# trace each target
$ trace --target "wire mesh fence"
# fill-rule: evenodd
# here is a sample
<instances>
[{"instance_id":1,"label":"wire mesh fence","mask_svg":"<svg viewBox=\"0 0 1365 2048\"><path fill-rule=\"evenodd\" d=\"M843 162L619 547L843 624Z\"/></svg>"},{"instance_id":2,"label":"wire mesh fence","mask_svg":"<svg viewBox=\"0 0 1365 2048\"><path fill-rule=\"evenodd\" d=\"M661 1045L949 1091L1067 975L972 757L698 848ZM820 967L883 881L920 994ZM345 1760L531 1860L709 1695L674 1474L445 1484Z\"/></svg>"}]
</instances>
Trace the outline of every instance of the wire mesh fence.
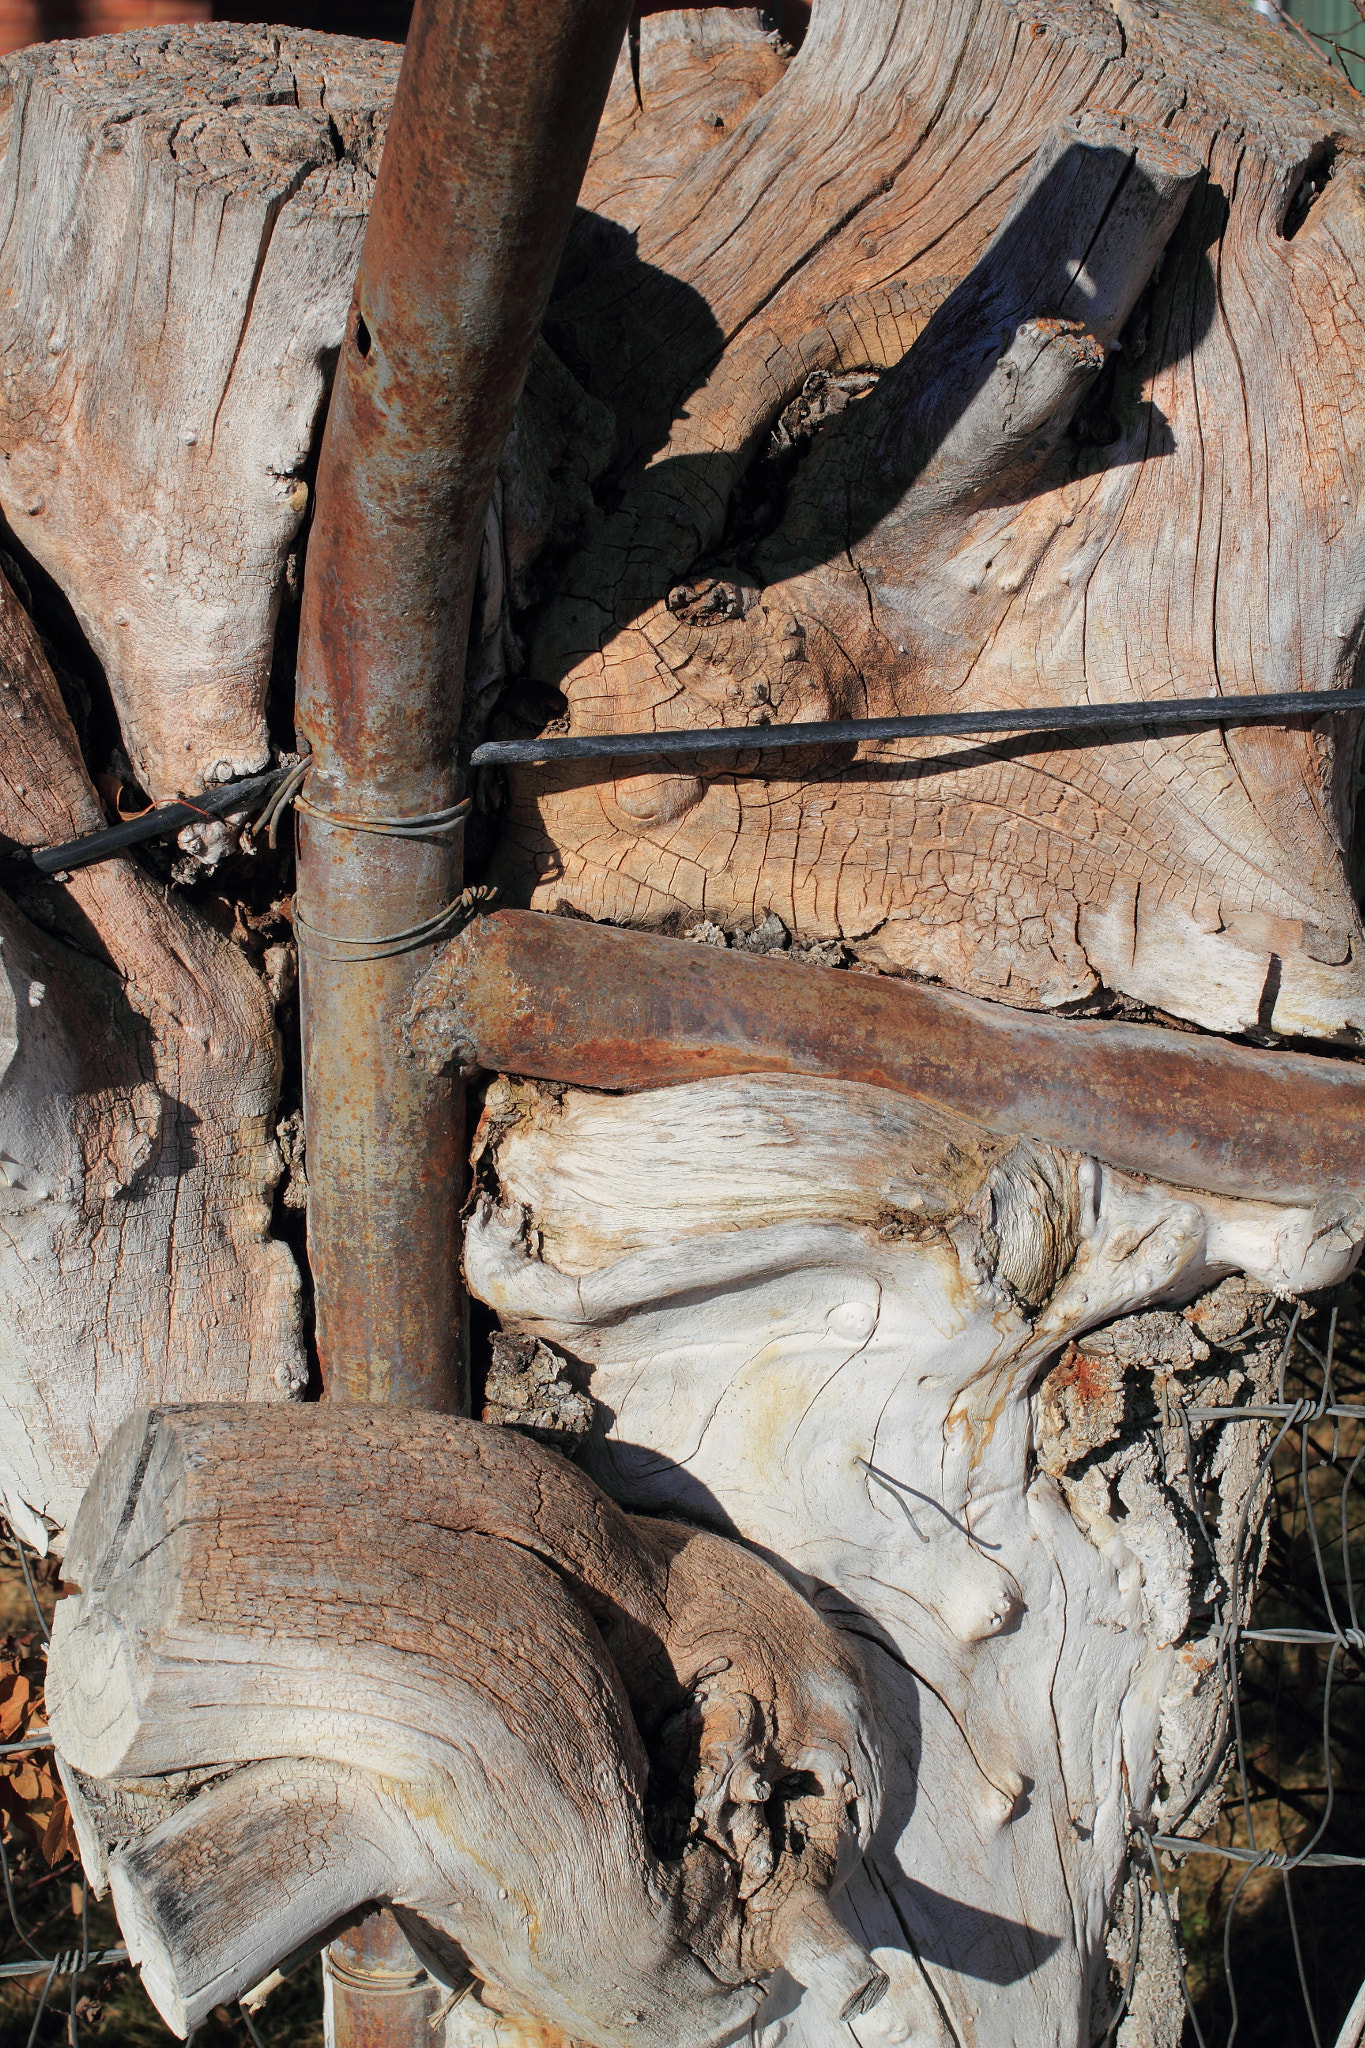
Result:
<instances>
[{"instance_id":1,"label":"wire mesh fence","mask_svg":"<svg viewBox=\"0 0 1365 2048\"><path fill-rule=\"evenodd\" d=\"M1365 2027L1365 1639L1361 1531L1365 1524L1365 1292L1358 1280L1318 1303L1295 1309L1283 1347L1274 1401L1227 1408L1188 1407L1182 1424L1257 1431L1262 1442L1257 1478L1239 1523L1225 1603L1217 1616L1222 1712L1231 1756L1214 1826L1191 1838L1177 1813L1162 1832L1137 1832L1134 1854L1150 1874L1155 1907L1182 1924L1187 2048L1302 2042L1308 2048L1361 2048ZM1194 1498L1192 1508L1202 1527L1206 1503ZM1199 1804L1197 1786L1183 1812Z\"/></svg>"},{"instance_id":2,"label":"wire mesh fence","mask_svg":"<svg viewBox=\"0 0 1365 2048\"><path fill-rule=\"evenodd\" d=\"M1183 1826L1207 1787L1197 1785L1160 1832L1135 1831L1132 1948L1120 1995L1101 2040L1122 2042L1146 1911L1166 1916L1184 1944L1185 2048L1365 2048L1365 1487L1365 1284L1359 1281L1294 1313L1283 1345L1274 1400L1224 1408L1186 1407L1181 1427L1257 1431L1261 1444L1257 1477L1241 1513L1216 1637L1225 1738L1211 1776L1228 1768L1214 1825L1192 1837ZM170 2037L137 1985L108 1906L92 1900L64 1821L41 1713L41 1670L58 1576L54 1560L39 1560L9 1536L9 1589L27 1606L27 1625L0 1604L0 1735L0 1868L6 1909L0 1916L0 2048L154 2047ZM256 2018L242 2006L219 2008L196 2037L207 2048L319 2048L322 1993L316 1970L285 1985ZM1210 1498L1190 1501L1211 1553Z\"/></svg>"}]
</instances>

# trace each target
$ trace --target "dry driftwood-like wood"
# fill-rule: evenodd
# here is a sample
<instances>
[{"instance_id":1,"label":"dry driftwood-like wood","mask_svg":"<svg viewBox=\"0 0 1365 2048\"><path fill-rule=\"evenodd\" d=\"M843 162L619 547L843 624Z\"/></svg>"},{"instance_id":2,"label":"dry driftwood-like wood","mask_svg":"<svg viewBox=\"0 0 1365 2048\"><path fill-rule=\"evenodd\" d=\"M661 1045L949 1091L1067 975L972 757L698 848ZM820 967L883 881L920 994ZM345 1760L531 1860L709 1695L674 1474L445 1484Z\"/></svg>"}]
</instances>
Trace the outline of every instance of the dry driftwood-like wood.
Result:
<instances>
[{"instance_id":1,"label":"dry driftwood-like wood","mask_svg":"<svg viewBox=\"0 0 1365 2048\"><path fill-rule=\"evenodd\" d=\"M340 340L401 52L394 47L293 31L197 25L42 46L6 57L6 139L0 177L0 286L5 310L0 366L0 508L27 548L62 585L110 679L128 753L148 789L158 796L251 771L267 758L264 699L286 570L309 496L304 474Z\"/></svg>"},{"instance_id":2,"label":"dry driftwood-like wood","mask_svg":"<svg viewBox=\"0 0 1365 2048\"><path fill-rule=\"evenodd\" d=\"M271 1137L280 1063L271 998L259 975L233 945L132 863L119 860L0 900L0 1380L0 1497L13 1528L41 1549L61 1541L101 1447L131 1408L150 1398L279 1399L304 1387L298 1275L288 1248L270 1238L271 1196L281 1165ZM106 824L56 682L26 614L0 577L0 833L22 844L61 842Z\"/></svg>"},{"instance_id":3,"label":"dry driftwood-like wood","mask_svg":"<svg viewBox=\"0 0 1365 2048\"><path fill-rule=\"evenodd\" d=\"M1361 645L1358 334L1365 315L1365 131L1352 98L1301 43L1244 7L1199 0L990 0L978 5L825 0L801 52L748 112L682 161L669 104L650 106L642 41L638 98L604 133L584 219L546 332L615 426L615 450L579 548L515 625L533 681L507 731L534 730L559 703L571 732L752 726L813 718L1326 687L1351 680ZM664 757L652 771L514 770L498 872L508 895L623 923L751 929L774 912L800 941L848 943L868 962L1020 1006L1066 1008L1115 992L1210 1027L1357 1040L1365 1020L1361 930L1348 871L1360 722L1344 718L1089 744L869 745L853 756ZM688 107L732 64L692 32ZM651 153L668 147L670 182L650 184Z\"/></svg>"},{"instance_id":4,"label":"dry driftwood-like wood","mask_svg":"<svg viewBox=\"0 0 1365 2048\"><path fill-rule=\"evenodd\" d=\"M700 2043L751 2017L756 2048L1102 2038L1135 1925L1124 1860L1134 1820L1198 1826L1221 1755L1210 1601L1228 1595L1237 1517L1255 1521L1255 1434L1180 1429L1179 1389L1227 1399L1267 1383L1281 1297L1337 1279L1360 1249L1354 1224L1296 1205L1179 1189L846 1082L741 1076L619 1099L507 1082L491 1092L467 1270L504 1322L489 1411L587 1441L579 1456L630 1509L689 1514L766 1552L834 1627L723 1538L618 1515L550 1458L471 1425L247 1412L130 1423L87 1503L52 1689L93 1870L105 1865L149 1982L178 2026L376 1897L395 1901L436 1973L482 1979L450 2038ZM1362 634L1360 329L1365 321L1365 123L1303 46L1228 0L823 0L794 60L748 15L651 16L621 59L569 252L490 506L472 645L465 736L725 726L738 752L613 778L579 767L482 777L472 848L511 902L924 978L1019 1009L1156 1009L1214 1031L1357 1043L1365 1026L1365 938L1353 895L1360 722L1342 717L1094 745L884 746L763 758L742 739L770 720L1324 687L1356 679ZM109 675L126 748L155 794L262 761L271 637L305 510L302 485L370 195L396 53L270 30L205 26L15 56L1 187L0 509L66 593ZM7 1047L0 1268L7 1511L36 1541L61 1528L116 1422L149 1399L270 1397L301 1383L295 1274L267 1234L277 1053L266 992L230 946L123 862L0 909ZM0 608L0 831L49 842L100 822L79 752L27 621ZM804 1946L795 1900L820 1901L876 1821L872 1722L843 1635L861 1637L888 1774L875 1847ZM1141 2048L1174 2048L1174 1963L1149 1912L1140 1957Z\"/></svg>"},{"instance_id":5,"label":"dry driftwood-like wood","mask_svg":"<svg viewBox=\"0 0 1365 2048\"><path fill-rule=\"evenodd\" d=\"M79 1589L58 1610L47 1693L51 1723L78 1807L87 1865L108 1879L130 1949L161 2012L180 2035L365 1902L391 1901L435 1974L458 1985L473 1967L486 2002L596 2044L720 2044L746 2023L782 1963L837 2022L875 2006L886 1980L826 1903L877 1826L880 1752L854 1646L758 1556L700 1529L627 1517L578 1471L512 1432L408 1411L316 1407L294 1413L209 1404L131 1416L105 1452L74 1529L66 1570Z\"/></svg>"},{"instance_id":6,"label":"dry driftwood-like wood","mask_svg":"<svg viewBox=\"0 0 1365 2048\"><path fill-rule=\"evenodd\" d=\"M614 1497L639 1510L697 1516L775 1556L829 1618L864 1644L886 1746L884 1823L838 1911L892 1982L886 2001L849 2035L781 1982L754 2024L761 2048L830 2048L831 2042L1091 2041L1103 2035L1131 1956L1130 1844L1133 1825L1198 1827L1219 1797L1225 1736L1218 1647L1241 1515L1259 1513L1257 1428L1180 1423L1180 1404L1267 1397L1288 1319L1273 1297L1338 1279L1360 1248L1342 1240L1326 1257L1309 1210L1189 1194L1048 1146L993 1137L968 1120L870 1087L787 1076L747 1074L617 1098L509 1080L492 1087L479 1142L479 1196L465 1255L473 1291L595 1404L595 1424L580 1457ZM1174 2048L1184 2023L1178 1976L1159 1914L1148 1913L1143 1965L1153 2025L1123 2039ZM1216 1495L1211 1552L1190 1503Z\"/></svg>"}]
</instances>

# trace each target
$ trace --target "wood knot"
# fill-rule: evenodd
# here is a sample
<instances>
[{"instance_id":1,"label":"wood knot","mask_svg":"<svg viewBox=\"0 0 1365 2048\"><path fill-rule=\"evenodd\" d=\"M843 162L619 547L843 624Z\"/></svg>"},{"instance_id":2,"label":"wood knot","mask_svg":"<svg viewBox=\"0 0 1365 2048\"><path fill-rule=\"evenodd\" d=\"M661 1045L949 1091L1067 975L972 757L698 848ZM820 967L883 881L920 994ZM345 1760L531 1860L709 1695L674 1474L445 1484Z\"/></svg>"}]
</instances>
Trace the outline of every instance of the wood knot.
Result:
<instances>
[{"instance_id":1,"label":"wood knot","mask_svg":"<svg viewBox=\"0 0 1365 2048\"><path fill-rule=\"evenodd\" d=\"M670 590L666 600L668 610L688 624L702 627L743 619L759 602L759 588L755 580L737 571L717 576L703 574Z\"/></svg>"}]
</instances>

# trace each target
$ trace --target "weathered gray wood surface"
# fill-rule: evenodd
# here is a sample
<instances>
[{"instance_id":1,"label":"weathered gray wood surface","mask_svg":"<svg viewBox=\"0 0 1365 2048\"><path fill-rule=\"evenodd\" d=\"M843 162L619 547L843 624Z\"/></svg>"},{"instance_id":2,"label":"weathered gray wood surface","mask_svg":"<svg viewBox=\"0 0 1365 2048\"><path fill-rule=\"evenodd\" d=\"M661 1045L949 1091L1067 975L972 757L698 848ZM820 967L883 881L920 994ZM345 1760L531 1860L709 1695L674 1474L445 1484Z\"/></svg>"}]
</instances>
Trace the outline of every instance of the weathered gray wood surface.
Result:
<instances>
[{"instance_id":1,"label":"weathered gray wood surface","mask_svg":"<svg viewBox=\"0 0 1365 2048\"><path fill-rule=\"evenodd\" d=\"M141 1789L152 1825L108 1856L121 1925L158 2007L180 2035L342 1916L377 1898L402 1907L420 1948L456 1984L474 1967L492 2006L535 2015L601 2048L698 2048L732 2038L761 2000L763 1978L784 1960L837 2023L877 2003L886 1981L825 1903L876 1828L881 1758L855 1647L757 1556L700 1529L627 1517L570 1465L513 1433L400 1409L310 1408L293 1413L214 1404L131 1417L105 1453L74 1529L66 1570L80 1590L57 1613L46 1698L64 1765L95 1781L80 1818L98 1872L101 1780L122 1794L115 1839ZM168 1773L225 1771L165 1819L156 1803Z\"/></svg>"},{"instance_id":2,"label":"weathered gray wood surface","mask_svg":"<svg viewBox=\"0 0 1365 2048\"><path fill-rule=\"evenodd\" d=\"M1365 136L1354 99L1298 41L1231 0L1111 5L1108 0L989 0L983 5L818 5L806 47L748 115L639 209L630 164L652 133L643 75L636 131L603 155L594 205L628 223L630 239L586 222L548 334L616 423L616 452L579 550L524 619L529 729L554 684L574 732L750 726L776 720L1328 686L1352 677L1360 643L1360 329L1365 316ZM509 890L617 922L750 929L773 911L802 942L844 942L866 961L1017 1005L1065 1008L1114 992L1218 1030L1272 1029L1357 1043L1364 1021L1361 943L1348 854L1357 797L1358 719L1087 746L868 746L855 764L736 754L738 773L673 754L654 771L601 779L573 769L516 771L498 869ZM1072 316L1110 353L1059 335L1024 363L1019 321Z\"/></svg>"},{"instance_id":3,"label":"weathered gray wood surface","mask_svg":"<svg viewBox=\"0 0 1365 2048\"><path fill-rule=\"evenodd\" d=\"M305 472L342 331L401 51L298 31L195 25L37 47L7 57L6 145L0 172L0 292L6 305L0 363L0 507L22 542L66 590L111 682L131 762L157 797L257 769L267 756L264 698L281 595L309 496Z\"/></svg>"},{"instance_id":4,"label":"weathered gray wood surface","mask_svg":"<svg viewBox=\"0 0 1365 2048\"><path fill-rule=\"evenodd\" d=\"M823 716L1325 686L1355 678L1361 648L1365 135L1354 100L1294 41L1232 0L818 0L810 40L792 61L746 17L653 16L619 69L580 219L490 510L469 687L470 734L754 725ZM595 1402L592 1468L638 1505L716 1518L771 1554L870 1650L893 1762L882 1840L843 1910L893 1987L856 2039L1089 2040L1124 1967L1126 1830L1214 1752L1204 1591L1227 1572L1226 1519L1248 1495L1250 1435L1226 1454L1212 1561L1190 1535L1184 1441L1171 1415L1180 1385L1260 1385L1277 1293L1330 1279L1359 1249L1306 1206L1213 1201L1034 1145L1012 1163L970 1128L935 1135L835 1084L814 1107L769 1082L618 1102L514 1089L491 1104L470 1275L570 1406ZM296 569L303 480L369 193L394 54L266 30L164 30L15 57L0 217L0 508L68 596L109 676L128 753L156 794L262 759L273 622ZM1076 747L870 748L858 757L663 759L651 774L528 771L480 781L473 848L512 901L940 982L1013 1007L1169 1015L1208 1030L1358 1046L1365 1021L1357 883L1358 720ZM0 911L9 988L0 1367L8 1512L36 1541L60 1532L119 1419L150 1397L270 1398L302 1384L296 1275L268 1228L277 1055L269 993L233 946L125 862ZM28 623L1 612L0 831L48 842L99 821L89 777ZM408 1655L383 1664L373 1749L326 1764L349 1807L350 1892L381 1882L358 1846L399 1824L357 1781L392 1750ZM445 1512L394 1453L364 1524L385 1559L392 1516L425 1629L445 1596L411 1530ZM451 2026L518 2031L599 1993L567 1935L554 1970ZM823 2048L855 2038L781 1976L757 2026L762 2048ZM1145 1952L1125 2048L1169 2048L1180 2028L1170 1957ZM242 1732L223 1817L289 1806L270 1740ZM519 1967L515 1916L490 1902L479 1953L492 2001ZM1229 1286L1256 1324L1252 1356L1184 1357L1177 1340L1231 1342ZM588 1827L561 1772L537 1829ZM303 1484L289 1460L241 1479L247 1499ZM243 1702L260 1639L244 1628L226 1669ZM512 1706L479 1723L481 1749L511 1741ZM331 1706L332 1637L310 1671ZM500 1791L490 1838L522 1816ZM323 1641L301 1601L295 1645Z\"/></svg>"},{"instance_id":5,"label":"weathered gray wood surface","mask_svg":"<svg viewBox=\"0 0 1365 2048\"><path fill-rule=\"evenodd\" d=\"M150 1398L282 1399L302 1391L307 1371L301 1343L299 1278L290 1250L271 1236L271 1196L282 1165L272 1138L280 1059L270 990L242 952L179 897L172 898L137 864L121 859L0 900L0 1489L11 1526L41 1549L62 1539L100 1449L130 1409ZM22 845L62 842L106 823L56 681L28 617L0 576L0 833Z\"/></svg>"}]
</instances>

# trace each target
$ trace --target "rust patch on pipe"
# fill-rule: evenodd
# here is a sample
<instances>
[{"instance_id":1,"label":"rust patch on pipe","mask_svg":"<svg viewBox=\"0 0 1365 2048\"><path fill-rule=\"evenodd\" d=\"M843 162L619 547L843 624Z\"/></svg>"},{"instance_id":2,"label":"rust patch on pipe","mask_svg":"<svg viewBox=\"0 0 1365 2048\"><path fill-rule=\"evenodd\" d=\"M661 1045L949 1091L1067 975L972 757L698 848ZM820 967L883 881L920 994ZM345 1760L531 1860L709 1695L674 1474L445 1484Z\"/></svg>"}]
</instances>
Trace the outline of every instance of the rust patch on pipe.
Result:
<instances>
[{"instance_id":1,"label":"rust patch on pipe","mask_svg":"<svg viewBox=\"0 0 1365 2048\"><path fill-rule=\"evenodd\" d=\"M950 1107L999 1134L1031 1136L1198 1191L1313 1206L1339 1192L1365 1193L1365 1067L1351 1062L1255 1048L1150 1026L1052 1018L996 1006L920 984L738 954L643 933L509 909L480 917L449 945L420 983L405 1026L414 1052L433 1067L468 1072L482 1068L624 1092L744 1071L815 1074L887 1088Z\"/></svg>"},{"instance_id":2,"label":"rust patch on pipe","mask_svg":"<svg viewBox=\"0 0 1365 2048\"><path fill-rule=\"evenodd\" d=\"M333 1942L326 1957L327 1999L330 2008L328 2040L332 2048L434 2048L433 2019L444 2000L441 1988L422 1967L392 1915L376 1912Z\"/></svg>"}]
</instances>

